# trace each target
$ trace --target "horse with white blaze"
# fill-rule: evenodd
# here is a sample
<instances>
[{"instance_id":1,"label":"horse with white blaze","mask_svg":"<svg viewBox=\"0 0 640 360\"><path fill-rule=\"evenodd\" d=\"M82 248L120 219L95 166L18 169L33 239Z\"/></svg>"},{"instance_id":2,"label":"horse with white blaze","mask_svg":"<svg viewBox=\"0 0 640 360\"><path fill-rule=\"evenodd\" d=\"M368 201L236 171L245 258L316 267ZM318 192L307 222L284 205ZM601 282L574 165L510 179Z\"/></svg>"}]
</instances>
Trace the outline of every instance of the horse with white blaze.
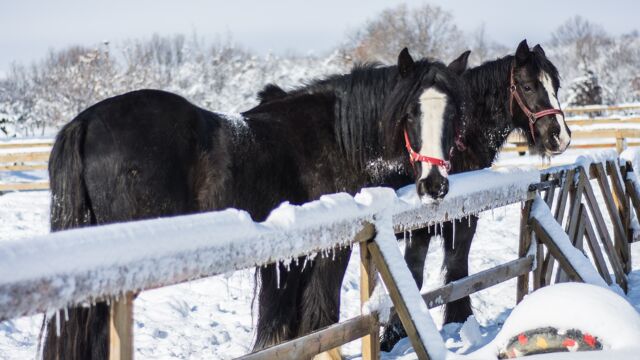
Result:
<instances>
[{"instance_id":1,"label":"horse with white blaze","mask_svg":"<svg viewBox=\"0 0 640 360\"><path fill-rule=\"evenodd\" d=\"M545 54L541 46L536 44L531 50L524 39L518 46L514 55L510 55L467 70L462 74L464 91L466 92L465 115L461 126L455 128L455 139L446 154L451 174L490 167L511 132L517 128L527 136L530 151L545 156L560 154L569 146L571 135L557 99L557 92L560 86L558 71ZM446 283L468 276L468 256L478 219L476 215L444 223L442 228L433 226L412 232L412 241L406 243L405 258L419 289L422 285L425 261L431 237L437 234L442 235L445 255L443 266ZM468 296L445 305L444 323L463 322L472 314L471 303ZM396 315L385 329L381 345L383 350L390 351L399 339L407 335ZM452 63L449 67L461 69L465 68L469 52L468 50Z\"/></svg>"},{"instance_id":2,"label":"horse with white blaze","mask_svg":"<svg viewBox=\"0 0 640 360\"><path fill-rule=\"evenodd\" d=\"M119 222L233 208L245 210L257 221L263 221L273 208L285 201L301 204L335 192L357 193L364 186L385 186L398 188L414 181L419 194L439 198L445 196L448 188L445 157L464 118L465 91L455 64L451 69L440 63L427 60L414 61L406 48L400 53L397 66L356 66L349 74L332 76L286 92L271 84L259 93L261 104L237 116L230 116L205 110L174 94L155 90L140 90L104 100L83 111L58 133L49 162L52 231ZM309 261L294 261L287 266L278 263L257 269L259 284L256 350L305 334L338 321L341 285L350 254L350 248L339 248L332 258L318 257ZM109 303L101 301L91 306L75 306L61 313L59 335L54 320L45 327L43 354L45 359L105 359L109 357L108 334ZM406 148L417 149L411 157Z\"/></svg>"}]
</instances>

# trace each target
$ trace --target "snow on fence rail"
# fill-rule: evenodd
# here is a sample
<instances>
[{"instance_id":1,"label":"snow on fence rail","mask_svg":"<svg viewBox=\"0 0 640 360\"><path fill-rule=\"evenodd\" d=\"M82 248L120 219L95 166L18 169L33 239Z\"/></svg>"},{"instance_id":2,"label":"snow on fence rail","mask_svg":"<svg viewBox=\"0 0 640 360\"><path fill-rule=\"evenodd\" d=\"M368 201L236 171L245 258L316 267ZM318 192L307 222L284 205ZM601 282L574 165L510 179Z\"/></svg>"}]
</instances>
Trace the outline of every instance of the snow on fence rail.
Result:
<instances>
[{"instance_id":1,"label":"snow on fence rail","mask_svg":"<svg viewBox=\"0 0 640 360\"><path fill-rule=\"evenodd\" d=\"M439 338L425 343L425 337L433 331L432 325L418 324L410 331L411 323L431 321L423 311L518 276L517 296L519 302L531 288L536 289L551 283L553 274L559 282L565 277L602 285L614 285L595 238L590 219L591 215L620 287L625 289L630 263L628 244L636 238L632 233L632 209L638 214L640 207L639 188L630 164L638 158L628 151L623 164L612 151L599 157L582 158L577 164L544 170L483 170L450 176L450 191L443 201L420 201L412 184L396 192L387 188L367 188L352 196L343 193L324 196L318 200L299 206L284 203L272 212L266 221L256 224L246 212L231 209L218 212L77 229L0 244L0 320L49 311L101 299L116 299L111 308L129 314L124 317L112 314L117 334L110 336L118 339L125 358L131 354L131 294L143 290L303 256L358 242L361 248L361 302L366 302L372 294L376 268L380 273L419 357L436 359L443 358L447 351ZM514 260L422 294L426 306L416 308L415 300L408 306L406 297L415 298L417 289L398 261L387 241L376 239L376 235L415 229L518 202L524 202L518 258ZM363 359L374 359L379 351L377 313L359 316L247 356L242 359L292 358L309 357L364 336ZM614 226L615 245L611 241L588 179L594 179L598 182ZM598 273L571 246L581 249L583 235L592 248ZM562 229L567 203L566 234ZM591 213L586 213L583 198ZM560 264L554 268L554 258Z\"/></svg>"},{"instance_id":2,"label":"snow on fence rail","mask_svg":"<svg viewBox=\"0 0 640 360\"><path fill-rule=\"evenodd\" d=\"M232 210L69 230L36 237L0 243L0 319L23 316L128 292L170 285L201 277L214 275L305 255L336 246L348 245L371 233L374 215L386 209L393 209L394 229L401 231L456 218L527 199L529 184L540 178L538 171L514 171L510 172L482 170L451 176L450 194L443 201L421 203L412 185L395 192L387 188L364 189L354 197L344 193L324 196L319 200L298 206L285 203L273 211L265 222L255 223L245 211Z\"/></svg>"}]
</instances>

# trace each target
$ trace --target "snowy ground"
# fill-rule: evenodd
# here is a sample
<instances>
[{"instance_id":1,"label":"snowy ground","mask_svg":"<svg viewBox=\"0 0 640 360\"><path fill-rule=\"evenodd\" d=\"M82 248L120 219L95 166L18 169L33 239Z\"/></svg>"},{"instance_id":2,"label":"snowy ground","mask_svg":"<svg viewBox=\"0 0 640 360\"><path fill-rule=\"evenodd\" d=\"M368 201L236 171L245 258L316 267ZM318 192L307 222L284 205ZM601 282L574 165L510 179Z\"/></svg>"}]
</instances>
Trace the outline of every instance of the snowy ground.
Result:
<instances>
[{"instance_id":1,"label":"snowy ground","mask_svg":"<svg viewBox=\"0 0 640 360\"><path fill-rule=\"evenodd\" d=\"M137 359L164 359L173 358L196 359L228 359L248 353L252 342L254 320L251 309L253 297L253 271L246 270L234 273L141 293L135 303L135 342ZM470 257L470 271L474 273L516 258L520 212L519 203L496 210L482 213ZM492 340L515 305L515 280L511 280L471 296L476 318L479 324L480 336L471 341L463 341L460 335L462 324L452 324L440 329L448 348L457 352L467 353ZM49 194L45 190L32 192L11 193L0 196L0 241L48 233L48 212ZM41 315L0 322L0 359L26 359L35 357L38 333L42 322ZM357 247L354 251L342 289L341 317L345 319L359 314L358 264ZM440 239L434 239L429 252L423 290L439 286L442 282L440 270L442 255ZM630 277L632 287L628 297L640 312L640 247L636 242L632 247L635 270ZM414 358L409 342L404 338L392 352L383 354L383 359ZM499 165L518 163L541 164L537 158L521 158L513 154L505 154ZM343 347L344 354L353 359L359 359L359 340ZM554 160L551 165L572 162L580 152L569 151L566 155ZM18 174L11 177L26 180L39 180L44 174ZM439 325L442 319L441 308L430 312ZM473 332L473 323L468 322L463 333Z\"/></svg>"}]
</instances>

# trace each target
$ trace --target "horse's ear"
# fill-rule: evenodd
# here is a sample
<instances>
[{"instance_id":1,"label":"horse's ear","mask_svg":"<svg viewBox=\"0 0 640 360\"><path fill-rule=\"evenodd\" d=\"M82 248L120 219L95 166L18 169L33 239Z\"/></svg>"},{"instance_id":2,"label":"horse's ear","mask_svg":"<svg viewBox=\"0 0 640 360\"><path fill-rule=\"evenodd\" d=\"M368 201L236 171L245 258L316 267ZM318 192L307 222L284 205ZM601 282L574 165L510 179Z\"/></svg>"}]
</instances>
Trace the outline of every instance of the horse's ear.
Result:
<instances>
[{"instance_id":1,"label":"horse's ear","mask_svg":"<svg viewBox=\"0 0 640 360\"><path fill-rule=\"evenodd\" d=\"M409 53L408 49L405 47L400 53L398 59L398 67L399 73L402 77L406 77L410 73L412 72L415 64L413 59Z\"/></svg>"},{"instance_id":2,"label":"horse's ear","mask_svg":"<svg viewBox=\"0 0 640 360\"><path fill-rule=\"evenodd\" d=\"M546 55L543 49L540 45L541 44L538 44L534 46L533 51L538 54L542 56L542 57L546 57Z\"/></svg>"},{"instance_id":3,"label":"horse's ear","mask_svg":"<svg viewBox=\"0 0 640 360\"><path fill-rule=\"evenodd\" d=\"M451 62L448 66L448 68L458 75L461 75L467 68L468 59L471 52L472 51L468 50L464 52L460 55L460 56Z\"/></svg>"},{"instance_id":4,"label":"horse's ear","mask_svg":"<svg viewBox=\"0 0 640 360\"><path fill-rule=\"evenodd\" d=\"M525 38L518 46L515 56L517 65L521 65L527 62L530 56L530 51L526 40Z\"/></svg>"}]
</instances>

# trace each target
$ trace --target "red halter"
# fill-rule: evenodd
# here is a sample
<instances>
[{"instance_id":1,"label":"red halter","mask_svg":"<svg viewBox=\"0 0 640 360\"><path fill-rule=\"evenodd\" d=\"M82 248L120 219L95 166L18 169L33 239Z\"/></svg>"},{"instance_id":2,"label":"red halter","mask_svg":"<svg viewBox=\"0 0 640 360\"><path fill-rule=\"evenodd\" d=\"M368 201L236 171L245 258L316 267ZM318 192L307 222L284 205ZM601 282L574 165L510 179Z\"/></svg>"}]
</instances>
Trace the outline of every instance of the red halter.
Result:
<instances>
[{"instance_id":1,"label":"red halter","mask_svg":"<svg viewBox=\"0 0 640 360\"><path fill-rule=\"evenodd\" d=\"M509 92L510 90L509 109L512 117L513 115L513 101L514 97L520 108L527 117L529 121L529 126L532 137L535 143L534 126L537 120L542 117L549 115L554 115L559 114L564 116L563 110L557 109L547 109L534 113L530 111L518 92L514 74L515 70L515 60L511 67Z\"/></svg>"},{"instance_id":2,"label":"red halter","mask_svg":"<svg viewBox=\"0 0 640 360\"><path fill-rule=\"evenodd\" d=\"M427 156L418 153L418 152L414 151L410 143L407 131L405 128L404 132L405 144L407 150L409 154L409 158L412 165L417 161L422 162L428 163L437 166L442 167L448 172L450 169L450 162L445 160Z\"/></svg>"}]
</instances>

